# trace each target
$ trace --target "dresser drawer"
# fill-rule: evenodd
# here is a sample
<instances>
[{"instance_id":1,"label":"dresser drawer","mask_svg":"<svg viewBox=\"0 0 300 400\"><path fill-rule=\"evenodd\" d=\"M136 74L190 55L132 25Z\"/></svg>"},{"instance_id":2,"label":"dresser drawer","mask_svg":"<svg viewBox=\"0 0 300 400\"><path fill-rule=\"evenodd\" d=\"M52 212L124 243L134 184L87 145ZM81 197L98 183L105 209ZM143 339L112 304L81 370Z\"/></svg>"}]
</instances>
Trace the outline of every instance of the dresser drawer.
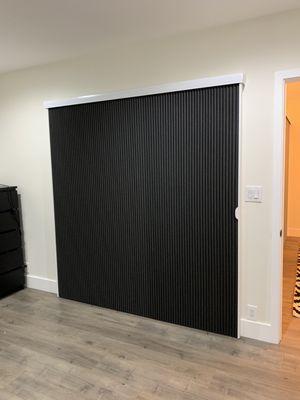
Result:
<instances>
[{"instance_id":1,"label":"dresser drawer","mask_svg":"<svg viewBox=\"0 0 300 400\"><path fill-rule=\"evenodd\" d=\"M12 232L2 233L0 235L0 254L21 247L21 237L20 232L17 230Z\"/></svg>"},{"instance_id":2,"label":"dresser drawer","mask_svg":"<svg viewBox=\"0 0 300 400\"><path fill-rule=\"evenodd\" d=\"M15 291L23 288L25 283L25 278L24 267L23 267L16 269L9 272L8 273L0 274L0 297L2 297L6 295Z\"/></svg>"},{"instance_id":3,"label":"dresser drawer","mask_svg":"<svg viewBox=\"0 0 300 400\"><path fill-rule=\"evenodd\" d=\"M0 274L4 273L16 268L25 266L24 265L23 254L21 247L19 249L7 252L3 254L0 254Z\"/></svg>"},{"instance_id":4,"label":"dresser drawer","mask_svg":"<svg viewBox=\"0 0 300 400\"><path fill-rule=\"evenodd\" d=\"M11 210L6 212L0 213L0 233L6 232L10 230L14 230L19 229L19 217L18 212L16 209L15 211Z\"/></svg>"},{"instance_id":5,"label":"dresser drawer","mask_svg":"<svg viewBox=\"0 0 300 400\"><path fill-rule=\"evenodd\" d=\"M0 212L6 211L11 209L18 208L18 198L16 190L9 190L5 191L0 191Z\"/></svg>"}]
</instances>

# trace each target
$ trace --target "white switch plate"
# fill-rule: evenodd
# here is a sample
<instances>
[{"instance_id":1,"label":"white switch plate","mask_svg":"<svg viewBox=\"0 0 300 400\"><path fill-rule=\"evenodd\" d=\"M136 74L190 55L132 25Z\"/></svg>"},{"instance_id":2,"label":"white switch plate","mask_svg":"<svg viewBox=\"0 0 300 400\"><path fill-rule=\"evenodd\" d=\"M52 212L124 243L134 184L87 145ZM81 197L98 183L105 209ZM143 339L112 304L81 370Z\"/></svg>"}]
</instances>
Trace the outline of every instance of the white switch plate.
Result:
<instances>
[{"instance_id":1,"label":"white switch plate","mask_svg":"<svg viewBox=\"0 0 300 400\"><path fill-rule=\"evenodd\" d=\"M258 202L258 203L262 202L263 195L263 191L262 186L246 186L246 192L245 201L248 202Z\"/></svg>"}]
</instances>

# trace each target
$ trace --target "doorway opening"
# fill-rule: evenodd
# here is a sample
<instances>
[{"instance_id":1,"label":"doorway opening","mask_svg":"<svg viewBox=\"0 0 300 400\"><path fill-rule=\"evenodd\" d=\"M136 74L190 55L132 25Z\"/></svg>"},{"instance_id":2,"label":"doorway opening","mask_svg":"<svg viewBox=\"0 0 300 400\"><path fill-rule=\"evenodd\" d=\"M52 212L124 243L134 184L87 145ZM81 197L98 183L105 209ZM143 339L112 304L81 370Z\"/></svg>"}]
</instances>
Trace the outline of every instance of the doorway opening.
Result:
<instances>
[{"instance_id":1,"label":"doorway opening","mask_svg":"<svg viewBox=\"0 0 300 400\"><path fill-rule=\"evenodd\" d=\"M285 149L284 154L285 158L284 167L284 184L283 197L284 201L283 248L283 271L282 294L282 343L286 344L291 341L300 343L300 81L285 82L285 118L284 135Z\"/></svg>"}]
</instances>

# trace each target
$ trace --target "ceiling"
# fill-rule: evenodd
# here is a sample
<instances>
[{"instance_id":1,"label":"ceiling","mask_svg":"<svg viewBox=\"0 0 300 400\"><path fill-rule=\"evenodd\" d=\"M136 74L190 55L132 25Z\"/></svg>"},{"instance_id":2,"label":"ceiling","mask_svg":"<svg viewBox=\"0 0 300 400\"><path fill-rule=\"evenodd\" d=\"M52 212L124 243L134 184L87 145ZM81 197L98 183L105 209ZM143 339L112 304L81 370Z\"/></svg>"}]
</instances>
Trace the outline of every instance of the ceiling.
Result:
<instances>
[{"instance_id":1,"label":"ceiling","mask_svg":"<svg viewBox=\"0 0 300 400\"><path fill-rule=\"evenodd\" d=\"M275 13L300 7L300 0L253 0L249 1L233 0L0 0L0 73L21 68L48 63L88 53L107 45L112 45L120 41L124 43L138 40L141 41L193 30L198 30Z\"/></svg>"}]
</instances>

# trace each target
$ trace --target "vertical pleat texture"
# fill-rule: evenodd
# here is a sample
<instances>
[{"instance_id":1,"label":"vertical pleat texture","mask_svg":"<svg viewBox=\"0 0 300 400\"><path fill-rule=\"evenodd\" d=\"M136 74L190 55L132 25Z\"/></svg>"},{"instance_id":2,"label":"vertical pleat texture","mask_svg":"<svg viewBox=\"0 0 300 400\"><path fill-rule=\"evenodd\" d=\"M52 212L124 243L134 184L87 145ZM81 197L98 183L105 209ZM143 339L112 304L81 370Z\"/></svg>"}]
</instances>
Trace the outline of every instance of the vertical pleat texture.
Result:
<instances>
[{"instance_id":1,"label":"vertical pleat texture","mask_svg":"<svg viewBox=\"0 0 300 400\"><path fill-rule=\"evenodd\" d=\"M201 89L57 108L49 111L55 208L59 288L60 296L178 324L233 336L237 336L237 224L234 214L238 199L238 162L239 88L237 84L220 87Z\"/></svg>"}]
</instances>

